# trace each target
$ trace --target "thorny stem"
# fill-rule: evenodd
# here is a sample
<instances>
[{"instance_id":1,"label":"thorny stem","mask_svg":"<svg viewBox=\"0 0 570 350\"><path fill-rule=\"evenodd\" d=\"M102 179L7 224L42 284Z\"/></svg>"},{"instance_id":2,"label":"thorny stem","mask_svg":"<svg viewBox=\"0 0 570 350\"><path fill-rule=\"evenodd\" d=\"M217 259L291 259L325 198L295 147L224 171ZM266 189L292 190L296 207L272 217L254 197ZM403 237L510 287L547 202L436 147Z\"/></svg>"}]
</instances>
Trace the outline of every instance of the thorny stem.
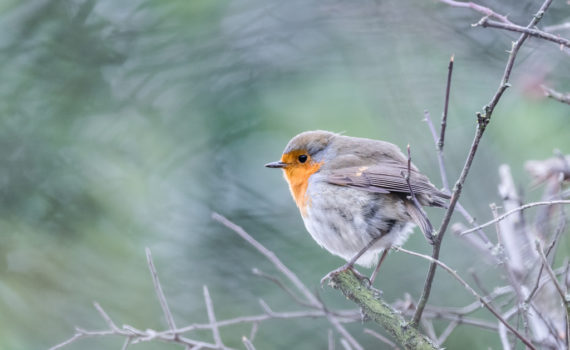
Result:
<instances>
[{"instance_id":1,"label":"thorny stem","mask_svg":"<svg viewBox=\"0 0 570 350\"><path fill-rule=\"evenodd\" d=\"M442 240L450 222L451 218L460 195L466 178L470 169L480 141L489 122L496 106L506 89L510 86L509 80L514 63L519 50L528 37L529 33L522 33L518 40L512 46L502 79L497 91L488 105L484 107L484 114L477 113L477 126L475 136L465 163L460 176L454 187L449 206L442 221L438 235L432 249L432 257L434 260L430 265L426 278L426 282L415 313L410 323L414 327L418 326L421 316L429 298L437 266L436 262L439 256ZM538 23L553 0L546 0L530 22L527 28L532 28ZM441 0L446 3L456 2Z\"/></svg>"}]
</instances>

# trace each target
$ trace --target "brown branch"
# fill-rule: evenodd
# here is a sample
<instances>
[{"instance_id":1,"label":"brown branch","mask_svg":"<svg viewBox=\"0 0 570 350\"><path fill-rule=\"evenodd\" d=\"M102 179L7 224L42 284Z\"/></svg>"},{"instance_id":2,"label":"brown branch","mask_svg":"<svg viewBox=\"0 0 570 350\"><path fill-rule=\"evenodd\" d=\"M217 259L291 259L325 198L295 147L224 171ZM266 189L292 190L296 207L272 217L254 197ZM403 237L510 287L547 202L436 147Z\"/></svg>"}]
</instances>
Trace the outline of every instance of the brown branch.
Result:
<instances>
[{"instance_id":1,"label":"brown branch","mask_svg":"<svg viewBox=\"0 0 570 350\"><path fill-rule=\"evenodd\" d=\"M498 89L488 105L484 107L484 116L477 112L477 126L475 135L468 155L460 176L454 187L449 206L442 221L432 252L432 258L436 261L439 257L441 243L449 224L456 205L461 194L462 189L476 153L481 139L490 121L495 108L506 89L510 86L509 80L516 57L520 48L529 36L527 33L523 33L513 45ZM435 262L431 262L423 289L416 311L410 325L417 326L424 308L428 301L437 265ZM547 9L553 0L546 0L530 22L528 28L534 27L540 20ZM450 0L441 0L442 2L451 3L455 6L457 2Z\"/></svg>"},{"instance_id":2,"label":"brown branch","mask_svg":"<svg viewBox=\"0 0 570 350\"><path fill-rule=\"evenodd\" d=\"M438 151L443 153L445 134L447 122L448 111L450 91L451 87L451 81L453 69L454 60L454 56L452 54L448 67L448 74L447 78L445 98L444 107L441 124L441 129L439 139L437 143ZM447 183L446 189L449 189L449 184Z\"/></svg>"}]
</instances>

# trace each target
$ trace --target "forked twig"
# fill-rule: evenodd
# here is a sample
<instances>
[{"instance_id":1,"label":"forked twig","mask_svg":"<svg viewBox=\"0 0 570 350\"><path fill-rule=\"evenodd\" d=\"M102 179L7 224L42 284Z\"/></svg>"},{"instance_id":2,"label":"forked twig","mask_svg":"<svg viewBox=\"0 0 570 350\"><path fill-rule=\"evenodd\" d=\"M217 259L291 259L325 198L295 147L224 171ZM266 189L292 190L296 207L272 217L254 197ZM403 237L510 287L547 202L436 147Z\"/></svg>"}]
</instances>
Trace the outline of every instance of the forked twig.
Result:
<instances>
[{"instance_id":1,"label":"forked twig","mask_svg":"<svg viewBox=\"0 0 570 350\"><path fill-rule=\"evenodd\" d=\"M526 339L526 337L520 333L505 320L491 305L485 298L480 295L464 280L452 269L442 262L427 255L422 254L407 250L403 248L399 247L393 247L393 249L399 251L415 256L420 257L431 262L431 263L439 265L441 267L449 273L469 292L476 298L503 324L514 334L528 347L531 349L536 349L530 340Z\"/></svg>"}]
</instances>

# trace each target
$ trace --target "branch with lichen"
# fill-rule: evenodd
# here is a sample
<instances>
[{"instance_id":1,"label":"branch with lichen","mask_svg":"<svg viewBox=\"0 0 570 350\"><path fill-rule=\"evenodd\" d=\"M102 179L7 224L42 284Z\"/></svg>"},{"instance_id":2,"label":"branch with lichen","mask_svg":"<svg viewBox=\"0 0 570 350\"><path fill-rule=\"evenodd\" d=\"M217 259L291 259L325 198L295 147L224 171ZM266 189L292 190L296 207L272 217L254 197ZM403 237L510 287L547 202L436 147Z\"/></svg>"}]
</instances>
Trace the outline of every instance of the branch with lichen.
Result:
<instances>
[{"instance_id":1,"label":"branch with lichen","mask_svg":"<svg viewBox=\"0 0 570 350\"><path fill-rule=\"evenodd\" d=\"M367 285L364 281L357 278L351 270L347 270L331 276L330 284L333 288L341 290L346 297L359 305L363 313L372 320L380 325L393 336L393 337L404 349L425 350L430 350L439 349L429 338L419 332L416 328L409 326L400 313L385 302L371 289Z\"/></svg>"}]
</instances>

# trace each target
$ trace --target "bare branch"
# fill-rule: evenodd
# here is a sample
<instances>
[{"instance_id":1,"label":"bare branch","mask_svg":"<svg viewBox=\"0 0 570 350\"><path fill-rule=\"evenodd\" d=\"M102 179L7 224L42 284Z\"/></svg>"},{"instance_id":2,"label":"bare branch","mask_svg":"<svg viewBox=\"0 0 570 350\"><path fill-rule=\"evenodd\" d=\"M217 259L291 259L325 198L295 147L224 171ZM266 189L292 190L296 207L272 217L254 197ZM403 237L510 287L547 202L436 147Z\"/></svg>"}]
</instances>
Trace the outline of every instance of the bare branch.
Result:
<instances>
[{"instance_id":1,"label":"bare branch","mask_svg":"<svg viewBox=\"0 0 570 350\"><path fill-rule=\"evenodd\" d=\"M528 347L531 349L536 349L532 343L521 334L504 319L485 299L481 296L464 280L453 270L444 263L429 256L404 249L400 247L393 247L393 249L415 256L420 257L438 265L449 273L458 281L463 285L465 289L478 299L489 311Z\"/></svg>"},{"instance_id":2,"label":"bare branch","mask_svg":"<svg viewBox=\"0 0 570 350\"><path fill-rule=\"evenodd\" d=\"M255 348L251 341L246 337L244 335L242 338L242 341L247 350L255 350Z\"/></svg>"},{"instance_id":3,"label":"bare branch","mask_svg":"<svg viewBox=\"0 0 570 350\"><path fill-rule=\"evenodd\" d=\"M565 47L570 47L570 40L535 28L527 28L514 24L509 24L501 22L491 20L487 17L483 17L479 22L473 26L478 26L496 28L521 33L525 33L531 36L553 42Z\"/></svg>"},{"instance_id":4,"label":"bare branch","mask_svg":"<svg viewBox=\"0 0 570 350\"><path fill-rule=\"evenodd\" d=\"M157 296L166 319L170 329L172 330L176 329L175 322L169 308L163 291L159 280L157 272L152 259L152 255L149 247L145 248L148 266L152 277L155 290Z\"/></svg>"},{"instance_id":5,"label":"bare branch","mask_svg":"<svg viewBox=\"0 0 570 350\"><path fill-rule=\"evenodd\" d=\"M392 349L399 350L398 346L393 342L389 339L382 335L370 329L366 328L365 328L363 332L372 336L391 347Z\"/></svg>"},{"instance_id":6,"label":"bare branch","mask_svg":"<svg viewBox=\"0 0 570 350\"><path fill-rule=\"evenodd\" d=\"M443 154L443 148L440 149L438 136L429 113L426 109L424 112L424 119L428 125L429 128L436 145L438 162L439 166L440 174L443 188L446 193L450 192L448 179L447 177L444 159Z\"/></svg>"},{"instance_id":7,"label":"bare branch","mask_svg":"<svg viewBox=\"0 0 570 350\"><path fill-rule=\"evenodd\" d=\"M541 87L546 97L548 97L558 101L566 104L570 104L570 94L566 94L559 92L555 90L542 85Z\"/></svg>"},{"instance_id":8,"label":"bare branch","mask_svg":"<svg viewBox=\"0 0 570 350\"><path fill-rule=\"evenodd\" d=\"M451 321L446 328L441 334L439 338L437 339L437 343L440 345L442 345L447 339L451 334L458 324L459 323L455 321Z\"/></svg>"},{"instance_id":9,"label":"bare branch","mask_svg":"<svg viewBox=\"0 0 570 350\"><path fill-rule=\"evenodd\" d=\"M551 279L559 294L565 307L566 315L566 333L565 337L566 341L568 346L568 342L570 334L570 302L565 293L563 288L559 282L555 274L547 260L539 241L536 241L536 249L540 256L542 263Z\"/></svg>"},{"instance_id":10,"label":"bare branch","mask_svg":"<svg viewBox=\"0 0 570 350\"><path fill-rule=\"evenodd\" d=\"M214 341L221 349L225 348L223 343L221 337L217 324L214 311L213 303L209 293L209 290L205 284L203 287L203 292L209 321L212 326L212 332Z\"/></svg>"},{"instance_id":11,"label":"bare branch","mask_svg":"<svg viewBox=\"0 0 570 350\"><path fill-rule=\"evenodd\" d=\"M306 298L313 305L324 312L327 318L337 331L347 339L355 349L359 350L364 349L350 334L333 314L327 311L323 304L310 291L294 273L282 263L278 257L271 251L258 242L240 227L223 216L217 213L212 213L212 218L222 224L236 233L250 244L266 257L269 261L273 263L276 268L285 275Z\"/></svg>"},{"instance_id":12,"label":"bare branch","mask_svg":"<svg viewBox=\"0 0 570 350\"><path fill-rule=\"evenodd\" d=\"M464 235L475 231L479 229L485 228L501 221L513 214L533 207L539 206L561 204L570 204L570 200L553 200L551 201L545 201L529 203L522 206L509 211L499 216L494 219L487 222L474 228L466 230L460 233L460 235Z\"/></svg>"},{"instance_id":13,"label":"bare branch","mask_svg":"<svg viewBox=\"0 0 570 350\"><path fill-rule=\"evenodd\" d=\"M311 308L315 308L315 305L309 303L305 301L300 298L292 291L286 286L283 283L279 278L272 276L264 272L257 268L253 268L252 273L257 276L267 279L272 282L276 284L279 288L283 289L295 302L302 306L310 307Z\"/></svg>"},{"instance_id":14,"label":"bare branch","mask_svg":"<svg viewBox=\"0 0 570 350\"><path fill-rule=\"evenodd\" d=\"M438 140L437 145L439 152L443 152L445 135L447 120L449 101L450 92L451 86L451 81L453 69L454 60L454 56L452 55L449 62L445 96L444 108L442 118L441 125L441 129L439 137L439 142ZM446 189L449 189L449 184L447 183Z\"/></svg>"},{"instance_id":15,"label":"bare branch","mask_svg":"<svg viewBox=\"0 0 570 350\"><path fill-rule=\"evenodd\" d=\"M450 5L455 7L470 8L486 16L495 18L504 23L509 24L513 24L507 18L507 16L502 15L498 14L489 8L477 4L472 2L462 2L451 0L440 0L440 2Z\"/></svg>"},{"instance_id":16,"label":"bare branch","mask_svg":"<svg viewBox=\"0 0 570 350\"><path fill-rule=\"evenodd\" d=\"M94 302L94 306L99 313L105 321L111 330L117 330L119 329L114 323L112 320L99 304L100 303Z\"/></svg>"},{"instance_id":17,"label":"bare branch","mask_svg":"<svg viewBox=\"0 0 570 350\"><path fill-rule=\"evenodd\" d=\"M212 213L212 218L236 233L261 253L269 260L273 263L276 268L286 276L307 299L310 303L316 306L320 306L320 302L291 270L284 265L281 261L274 253L263 246L240 227L223 216L217 213Z\"/></svg>"}]
</instances>

